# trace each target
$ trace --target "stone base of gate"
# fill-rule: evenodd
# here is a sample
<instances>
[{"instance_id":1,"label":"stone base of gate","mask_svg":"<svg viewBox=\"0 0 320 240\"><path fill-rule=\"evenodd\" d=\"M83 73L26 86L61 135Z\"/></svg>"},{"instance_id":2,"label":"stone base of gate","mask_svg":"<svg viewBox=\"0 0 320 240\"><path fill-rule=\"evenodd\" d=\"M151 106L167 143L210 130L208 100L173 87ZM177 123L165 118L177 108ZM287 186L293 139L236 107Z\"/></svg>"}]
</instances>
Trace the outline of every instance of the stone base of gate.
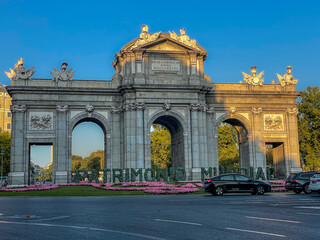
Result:
<instances>
[{"instance_id":1,"label":"stone base of gate","mask_svg":"<svg viewBox=\"0 0 320 240\"><path fill-rule=\"evenodd\" d=\"M25 181L25 173L23 172L10 172L8 175L8 183L9 183L7 187L24 187L28 185Z\"/></svg>"},{"instance_id":2,"label":"stone base of gate","mask_svg":"<svg viewBox=\"0 0 320 240\"><path fill-rule=\"evenodd\" d=\"M54 183L57 184L64 184L68 183L68 172L66 171L56 171L54 175L54 180L55 178Z\"/></svg>"},{"instance_id":3,"label":"stone base of gate","mask_svg":"<svg viewBox=\"0 0 320 240\"><path fill-rule=\"evenodd\" d=\"M194 181L201 181L201 168L192 168L191 173L191 180Z\"/></svg>"}]
</instances>

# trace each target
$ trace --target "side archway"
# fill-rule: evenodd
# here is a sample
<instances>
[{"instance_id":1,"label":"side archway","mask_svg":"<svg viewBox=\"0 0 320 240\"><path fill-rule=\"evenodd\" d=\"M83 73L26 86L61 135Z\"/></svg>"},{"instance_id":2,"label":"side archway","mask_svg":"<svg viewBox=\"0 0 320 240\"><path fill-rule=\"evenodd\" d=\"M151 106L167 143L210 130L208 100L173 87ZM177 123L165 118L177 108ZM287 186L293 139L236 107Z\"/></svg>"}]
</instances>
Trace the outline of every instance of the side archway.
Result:
<instances>
[{"instance_id":1,"label":"side archway","mask_svg":"<svg viewBox=\"0 0 320 240\"><path fill-rule=\"evenodd\" d=\"M224 114L217 120L214 129L214 133L216 137L215 151L217 162L219 163L218 140L218 130L219 126L223 123L227 123L234 127L236 129L238 137L239 149L239 165L240 167L244 167L248 169L255 164L253 164L252 154L250 154L251 144L251 132L250 127L249 129L250 124L248 120L242 116L238 114L231 114L233 115Z\"/></svg>"},{"instance_id":2,"label":"side archway","mask_svg":"<svg viewBox=\"0 0 320 240\"><path fill-rule=\"evenodd\" d=\"M72 133L75 128L76 127L80 124L84 122L91 122L96 124L100 127L103 132L104 136L104 167L111 166L111 142L110 138L111 132L111 128L109 123L107 119L102 115L98 113L94 112L89 115L87 112L83 112L78 114L73 118L71 120L69 126L68 139L70 148L69 149L68 154L70 161L72 157ZM71 160L68 168L71 173Z\"/></svg>"}]
</instances>

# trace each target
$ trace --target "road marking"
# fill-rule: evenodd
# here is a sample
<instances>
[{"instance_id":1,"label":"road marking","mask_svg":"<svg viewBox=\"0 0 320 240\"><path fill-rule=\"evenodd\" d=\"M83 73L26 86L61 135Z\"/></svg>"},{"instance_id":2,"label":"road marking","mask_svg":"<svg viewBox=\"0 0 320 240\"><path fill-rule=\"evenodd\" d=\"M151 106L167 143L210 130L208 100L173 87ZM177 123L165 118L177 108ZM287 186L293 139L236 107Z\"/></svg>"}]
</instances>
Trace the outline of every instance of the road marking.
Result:
<instances>
[{"instance_id":1,"label":"road marking","mask_svg":"<svg viewBox=\"0 0 320 240\"><path fill-rule=\"evenodd\" d=\"M156 221L168 222L177 223L185 224L194 225L200 226L203 224L188 222L178 221L172 220L158 219L153 219Z\"/></svg>"},{"instance_id":2,"label":"road marking","mask_svg":"<svg viewBox=\"0 0 320 240\"><path fill-rule=\"evenodd\" d=\"M257 219L261 220L274 221L282 222L295 223L300 224L303 222L288 220L277 219L265 218L258 217L244 216L247 218Z\"/></svg>"},{"instance_id":3,"label":"road marking","mask_svg":"<svg viewBox=\"0 0 320 240\"><path fill-rule=\"evenodd\" d=\"M59 220L71 217L69 216L58 216L56 217L49 218L45 219L32 219L29 221L46 221L55 220Z\"/></svg>"},{"instance_id":4,"label":"road marking","mask_svg":"<svg viewBox=\"0 0 320 240\"><path fill-rule=\"evenodd\" d=\"M0 216L3 216L5 214L1 213L0 212Z\"/></svg>"},{"instance_id":5,"label":"road marking","mask_svg":"<svg viewBox=\"0 0 320 240\"><path fill-rule=\"evenodd\" d=\"M293 208L297 208L310 209L320 209L320 206L296 206Z\"/></svg>"},{"instance_id":6,"label":"road marking","mask_svg":"<svg viewBox=\"0 0 320 240\"><path fill-rule=\"evenodd\" d=\"M14 222L4 221L0 221L0 224L7 224L26 225L42 226L49 227L58 227L65 228L78 229L95 231L99 231L113 233L128 235L137 237L155 240L165 240L167 239L155 237L147 235L121 231L107 229L97 228L86 227L78 226L67 225L49 224L42 223L26 222Z\"/></svg>"},{"instance_id":7,"label":"road marking","mask_svg":"<svg viewBox=\"0 0 320 240\"><path fill-rule=\"evenodd\" d=\"M270 233L262 232L255 231L242 229L230 228L226 228L227 230L238 231L253 233L267 235L279 237L281 237L285 238L287 236L283 235Z\"/></svg>"},{"instance_id":8,"label":"road marking","mask_svg":"<svg viewBox=\"0 0 320 240\"><path fill-rule=\"evenodd\" d=\"M320 214L314 213L306 213L298 212L297 214L307 215L311 215L320 216Z\"/></svg>"}]
</instances>

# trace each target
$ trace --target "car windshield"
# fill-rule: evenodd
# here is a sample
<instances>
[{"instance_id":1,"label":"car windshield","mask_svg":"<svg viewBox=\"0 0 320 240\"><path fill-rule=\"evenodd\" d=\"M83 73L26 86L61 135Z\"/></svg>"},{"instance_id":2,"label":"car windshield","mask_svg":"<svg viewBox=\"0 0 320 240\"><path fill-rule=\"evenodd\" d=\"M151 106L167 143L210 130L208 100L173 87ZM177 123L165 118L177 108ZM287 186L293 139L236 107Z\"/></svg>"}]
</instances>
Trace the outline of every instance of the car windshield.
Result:
<instances>
[{"instance_id":1,"label":"car windshield","mask_svg":"<svg viewBox=\"0 0 320 240\"><path fill-rule=\"evenodd\" d=\"M235 178L236 176L236 180L241 181L249 181L249 178L245 176L241 175L236 175Z\"/></svg>"},{"instance_id":2,"label":"car windshield","mask_svg":"<svg viewBox=\"0 0 320 240\"><path fill-rule=\"evenodd\" d=\"M320 178L320 173L317 173L313 175L312 178Z\"/></svg>"},{"instance_id":3,"label":"car windshield","mask_svg":"<svg viewBox=\"0 0 320 240\"><path fill-rule=\"evenodd\" d=\"M292 179L296 178L298 174L294 174L290 176L286 179Z\"/></svg>"},{"instance_id":4,"label":"car windshield","mask_svg":"<svg viewBox=\"0 0 320 240\"><path fill-rule=\"evenodd\" d=\"M221 176L220 179L220 180L225 181L233 181L234 179L233 175L223 175L225 176Z\"/></svg>"}]
</instances>

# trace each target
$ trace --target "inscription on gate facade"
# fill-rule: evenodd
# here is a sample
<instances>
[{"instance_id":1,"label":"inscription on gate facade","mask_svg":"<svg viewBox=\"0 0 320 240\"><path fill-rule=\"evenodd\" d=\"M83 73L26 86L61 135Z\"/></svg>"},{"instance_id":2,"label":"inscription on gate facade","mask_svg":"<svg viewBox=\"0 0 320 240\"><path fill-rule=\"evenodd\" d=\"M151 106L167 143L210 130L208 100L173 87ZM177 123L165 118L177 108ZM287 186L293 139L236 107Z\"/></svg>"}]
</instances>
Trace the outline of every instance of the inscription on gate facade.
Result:
<instances>
[{"instance_id":1,"label":"inscription on gate facade","mask_svg":"<svg viewBox=\"0 0 320 240\"><path fill-rule=\"evenodd\" d=\"M151 69L154 71L180 71L180 61L176 60L152 60L151 65Z\"/></svg>"}]
</instances>

